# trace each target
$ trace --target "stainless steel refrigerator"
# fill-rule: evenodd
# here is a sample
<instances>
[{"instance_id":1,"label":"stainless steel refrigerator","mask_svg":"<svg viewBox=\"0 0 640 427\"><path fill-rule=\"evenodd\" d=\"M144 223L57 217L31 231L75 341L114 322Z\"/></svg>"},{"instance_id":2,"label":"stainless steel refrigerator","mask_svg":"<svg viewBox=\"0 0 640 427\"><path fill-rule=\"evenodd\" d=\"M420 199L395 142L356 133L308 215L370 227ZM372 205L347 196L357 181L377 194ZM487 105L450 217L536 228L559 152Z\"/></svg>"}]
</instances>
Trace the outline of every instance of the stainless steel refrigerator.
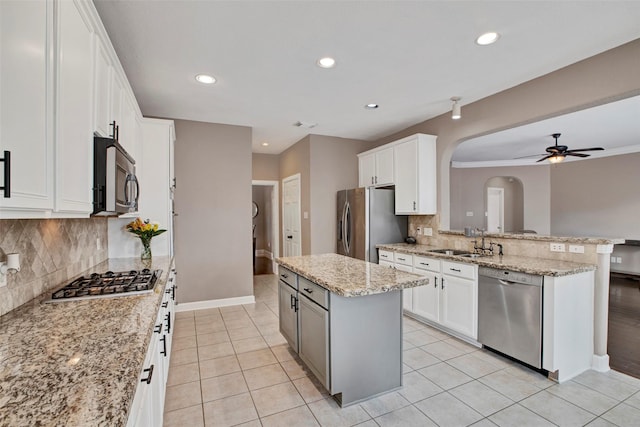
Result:
<instances>
[{"instance_id":1,"label":"stainless steel refrigerator","mask_svg":"<svg viewBox=\"0 0 640 427\"><path fill-rule=\"evenodd\" d=\"M377 244L390 243L402 243L407 236L408 228L408 216L395 215L395 192L393 188L356 188L337 192L337 253L348 256L376 263L378 262Z\"/></svg>"}]
</instances>

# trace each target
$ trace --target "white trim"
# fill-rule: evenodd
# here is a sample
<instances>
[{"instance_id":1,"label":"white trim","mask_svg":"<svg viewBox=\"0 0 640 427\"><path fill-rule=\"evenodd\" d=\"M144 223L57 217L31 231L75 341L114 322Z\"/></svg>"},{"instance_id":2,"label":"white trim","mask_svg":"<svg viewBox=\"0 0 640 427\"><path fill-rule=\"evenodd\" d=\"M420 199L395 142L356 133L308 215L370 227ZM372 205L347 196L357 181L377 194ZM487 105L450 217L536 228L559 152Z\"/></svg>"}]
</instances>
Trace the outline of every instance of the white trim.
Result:
<instances>
[{"instance_id":1,"label":"white trim","mask_svg":"<svg viewBox=\"0 0 640 427\"><path fill-rule=\"evenodd\" d=\"M593 355L592 360L592 369L598 372L607 372L610 370L609 361L609 355L602 355L604 356L597 355Z\"/></svg>"},{"instance_id":2,"label":"white trim","mask_svg":"<svg viewBox=\"0 0 640 427\"><path fill-rule=\"evenodd\" d=\"M176 312L180 312L196 310L200 310L212 308L223 307L247 304L251 304L255 303L255 298L252 294L248 296L236 297L223 299L202 301L193 302L176 304Z\"/></svg>"},{"instance_id":3,"label":"white trim","mask_svg":"<svg viewBox=\"0 0 640 427\"><path fill-rule=\"evenodd\" d=\"M599 244L598 243L596 252L599 254L609 254L613 252L614 245L612 244Z\"/></svg>"},{"instance_id":4,"label":"white trim","mask_svg":"<svg viewBox=\"0 0 640 427\"><path fill-rule=\"evenodd\" d=\"M265 257L271 260L275 259L274 258L272 253L264 249L257 249L255 253L256 257Z\"/></svg>"},{"instance_id":5,"label":"white trim","mask_svg":"<svg viewBox=\"0 0 640 427\"><path fill-rule=\"evenodd\" d=\"M279 225L280 221L279 212L280 212L279 205L279 181L267 180L252 180L252 185L265 186L272 186L272 192L271 202L272 206L272 238L271 247L273 251L270 258L272 261L272 271L277 271L277 265L275 262L275 258L280 252L279 246L280 238L280 234Z\"/></svg>"}]
</instances>

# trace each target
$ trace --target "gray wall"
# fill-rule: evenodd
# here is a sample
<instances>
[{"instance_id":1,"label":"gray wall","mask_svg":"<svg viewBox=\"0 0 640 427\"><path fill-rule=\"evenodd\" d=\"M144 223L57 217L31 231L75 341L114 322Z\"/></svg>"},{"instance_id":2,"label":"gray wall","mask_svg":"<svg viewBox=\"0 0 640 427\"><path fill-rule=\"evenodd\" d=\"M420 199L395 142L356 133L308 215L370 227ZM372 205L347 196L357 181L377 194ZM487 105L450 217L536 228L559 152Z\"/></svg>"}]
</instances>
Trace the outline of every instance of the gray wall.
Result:
<instances>
[{"instance_id":1,"label":"gray wall","mask_svg":"<svg viewBox=\"0 0 640 427\"><path fill-rule=\"evenodd\" d=\"M586 234L591 236L618 237L640 240L640 153L630 154L563 163L551 168L551 230L552 234L579 236Z\"/></svg>"},{"instance_id":2,"label":"gray wall","mask_svg":"<svg viewBox=\"0 0 640 427\"><path fill-rule=\"evenodd\" d=\"M252 174L253 180L261 180L280 181L279 167L280 157L281 156L277 155L254 153L252 156Z\"/></svg>"},{"instance_id":3,"label":"gray wall","mask_svg":"<svg viewBox=\"0 0 640 427\"><path fill-rule=\"evenodd\" d=\"M373 147L372 143L351 139L311 135L311 149L310 153L311 171L311 203L310 207L311 217L311 254L334 253L336 249L336 205L337 201L336 196L338 190L358 187L358 163L357 154Z\"/></svg>"},{"instance_id":4,"label":"gray wall","mask_svg":"<svg viewBox=\"0 0 640 427\"><path fill-rule=\"evenodd\" d=\"M523 229L534 230L539 234L550 234L550 179L549 166L523 166L519 167L465 168L450 168L450 185L450 210L451 214L450 225L451 229L462 229L466 226L485 228L486 224L484 215L485 203L485 184L490 178L500 176L512 176L519 179L523 185L524 222ZM466 217L467 210L474 212L474 217ZM507 222L505 217L505 228L507 228Z\"/></svg>"},{"instance_id":5,"label":"gray wall","mask_svg":"<svg viewBox=\"0 0 640 427\"><path fill-rule=\"evenodd\" d=\"M180 290L178 298L180 303L213 300L253 295L252 279L251 194L252 171L251 128L182 120L176 120L175 168L177 180L175 200L175 209L178 214L175 225L175 243L176 265L180 272Z\"/></svg>"}]
</instances>

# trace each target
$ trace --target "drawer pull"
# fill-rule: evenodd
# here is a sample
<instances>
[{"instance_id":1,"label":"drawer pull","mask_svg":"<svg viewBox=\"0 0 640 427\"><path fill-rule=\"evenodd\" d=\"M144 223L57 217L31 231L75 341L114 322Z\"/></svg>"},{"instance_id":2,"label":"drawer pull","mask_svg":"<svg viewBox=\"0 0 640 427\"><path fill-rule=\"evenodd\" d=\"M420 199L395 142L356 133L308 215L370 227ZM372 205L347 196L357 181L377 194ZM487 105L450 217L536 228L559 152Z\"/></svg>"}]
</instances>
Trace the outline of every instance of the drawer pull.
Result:
<instances>
[{"instance_id":1,"label":"drawer pull","mask_svg":"<svg viewBox=\"0 0 640 427\"><path fill-rule=\"evenodd\" d=\"M162 330L162 323L160 324L155 325L154 330L155 333L160 333Z\"/></svg>"},{"instance_id":2,"label":"drawer pull","mask_svg":"<svg viewBox=\"0 0 640 427\"><path fill-rule=\"evenodd\" d=\"M304 288L305 291L309 293L313 293L313 290L308 288Z\"/></svg>"},{"instance_id":3,"label":"drawer pull","mask_svg":"<svg viewBox=\"0 0 640 427\"><path fill-rule=\"evenodd\" d=\"M151 382L154 366L155 365L151 365L150 368L142 370L144 371L142 372L147 372L148 374L147 378L145 378L141 379L141 382L143 382L147 384L150 384Z\"/></svg>"},{"instance_id":4,"label":"drawer pull","mask_svg":"<svg viewBox=\"0 0 640 427\"><path fill-rule=\"evenodd\" d=\"M420 264L425 266L429 266L429 263L420 262Z\"/></svg>"},{"instance_id":5,"label":"drawer pull","mask_svg":"<svg viewBox=\"0 0 640 427\"><path fill-rule=\"evenodd\" d=\"M161 306L163 307L161 308L167 308L168 306L168 301L164 301L166 302L163 302ZM166 292L169 293L169 291Z\"/></svg>"},{"instance_id":6,"label":"drawer pull","mask_svg":"<svg viewBox=\"0 0 640 427\"><path fill-rule=\"evenodd\" d=\"M460 273L461 271L460 269L450 268L450 270L456 272Z\"/></svg>"},{"instance_id":7,"label":"drawer pull","mask_svg":"<svg viewBox=\"0 0 640 427\"><path fill-rule=\"evenodd\" d=\"M403 258L398 257L399 260L402 261L407 261L405 260L407 259Z\"/></svg>"},{"instance_id":8,"label":"drawer pull","mask_svg":"<svg viewBox=\"0 0 640 427\"><path fill-rule=\"evenodd\" d=\"M285 278L284 279L288 278L288 275L286 274L281 274L281 277Z\"/></svg>"},{"instance_id":9,"label":"drawer pull","mask_svg":"<svg viewBox=\"0 0 640 427\"><path fill-rule=\"evenodd\" d=\"M445 277L441 278L441 289L444 290L444 285L445 279L443 278Z\"/></svg>"},{"instance_id":10,"label":"drawer pull","mask_svg":"<svg viewBox=\"0 0 640 427\"><path fill-rule=\"evenodd\" d=\"M437 282L438 278L436 277L434 277L434 288L438 289L437 288L438 286Z\"/></svg>"}]
</instances>

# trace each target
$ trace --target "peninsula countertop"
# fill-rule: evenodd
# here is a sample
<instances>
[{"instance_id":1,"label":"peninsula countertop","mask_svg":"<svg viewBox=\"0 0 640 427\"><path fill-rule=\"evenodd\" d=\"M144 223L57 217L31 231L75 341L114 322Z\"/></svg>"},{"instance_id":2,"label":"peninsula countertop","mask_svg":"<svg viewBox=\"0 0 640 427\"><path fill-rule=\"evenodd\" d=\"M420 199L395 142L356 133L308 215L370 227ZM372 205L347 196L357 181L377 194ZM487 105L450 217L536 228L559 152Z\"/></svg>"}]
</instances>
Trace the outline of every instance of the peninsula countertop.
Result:
<instances>
[{"instance_id":1,"label":"peninsula countertop","mask_svg":"<svg viewBox=\"0 0 640 427\"><path fill-rule=\"evenodd\" d=\"M593 264L580 263L523 256L506 255L502 256L497 255L489 256L484 256L477 258L466 258L455 255L449 255L431 252L437 247L417 244L397 243L399 244L383 244L377 245L378 249L392 251L460 262L475 264L482 266L545 276L565 276L590 271L596 270L597 266Z\"/></svg>"},{"instance_id":2,"label":"peninsula countertop","mask_svg":"<svg viewBox=\"0 0 640 427\"><path fill-rule=\"evenodd\" d=\"M0 425L21 426L41 425L62 426L125 426L158 310L162 298L172 259L165 257L154 257L151 269L163 269L152 293L133 296L53 303L42 302L51 297L51 291L0 317ZM111 259L103 262L82 273L83 275L110 270L121 271L144 268L139 259Z\"/></svg>"},{"instance_id":3,"label":"peninsula countertop","mask_svg":"<svg viewBox=\"0 0 640 427\"><path fill-rule=\"evenodd\" d=\"M389 292L429 284L429 278L405 272L337 254L313 255L276 258L277 263L306 278L331 292L344 297L354 297Z\"/></svg>"}]
</instances>

